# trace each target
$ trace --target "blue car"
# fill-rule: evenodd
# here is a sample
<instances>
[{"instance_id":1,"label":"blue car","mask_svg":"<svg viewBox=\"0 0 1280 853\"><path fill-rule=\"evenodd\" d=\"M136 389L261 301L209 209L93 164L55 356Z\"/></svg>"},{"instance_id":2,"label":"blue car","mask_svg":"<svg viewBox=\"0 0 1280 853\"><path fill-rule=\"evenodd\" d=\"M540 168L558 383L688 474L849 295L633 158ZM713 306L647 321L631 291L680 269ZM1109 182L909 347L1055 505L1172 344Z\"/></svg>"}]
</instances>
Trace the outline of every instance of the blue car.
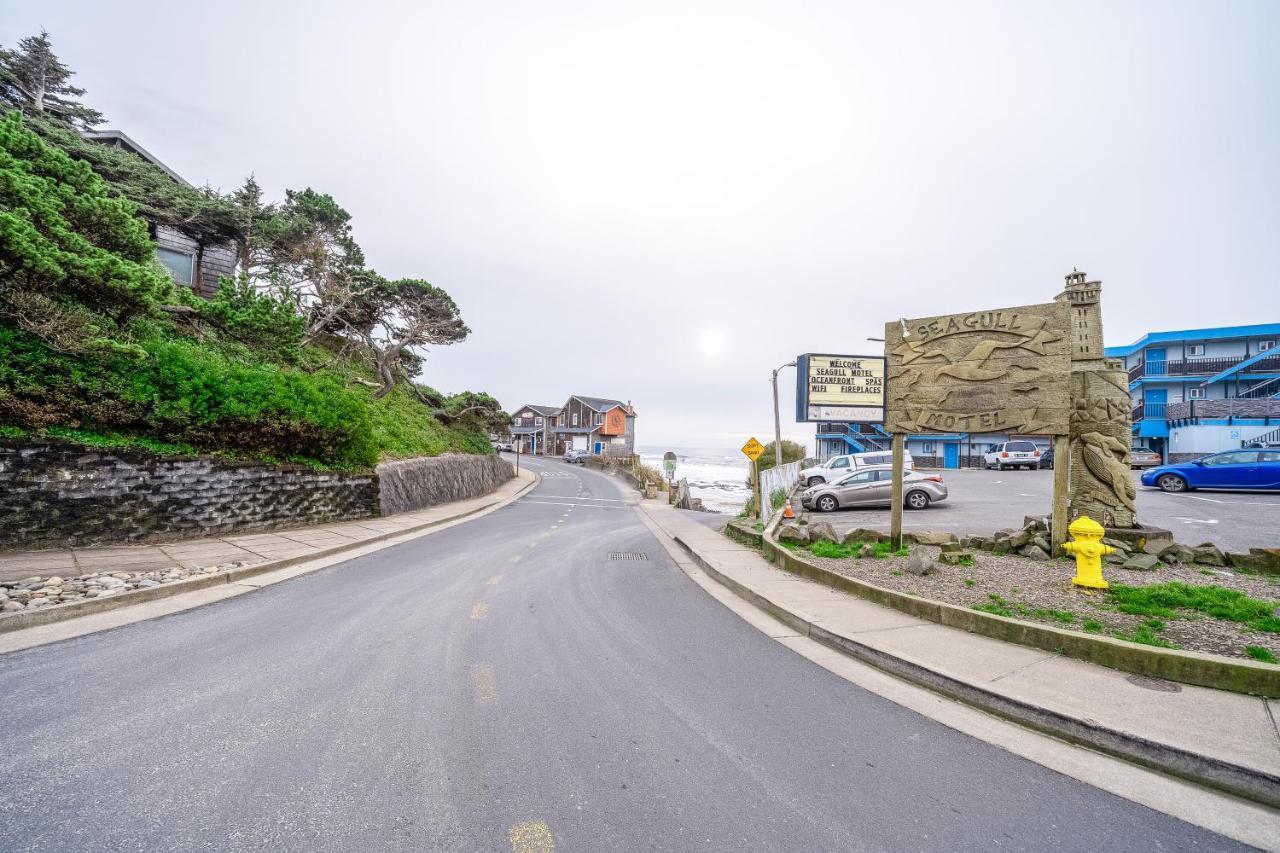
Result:
<instances>
[{"instance_id":1,"label":"blue car","mask_svg":"<svg viewBox=\"0 0 1280 853\"><path fill-rule=\"evenodd\" d=\"M1280 490L1280 449L1244 449L1212 454L1191 462L1157 467L1142 473L1141 480L1143 485L1174 493L1195 489Z\"/></svg>"}]
</instances>

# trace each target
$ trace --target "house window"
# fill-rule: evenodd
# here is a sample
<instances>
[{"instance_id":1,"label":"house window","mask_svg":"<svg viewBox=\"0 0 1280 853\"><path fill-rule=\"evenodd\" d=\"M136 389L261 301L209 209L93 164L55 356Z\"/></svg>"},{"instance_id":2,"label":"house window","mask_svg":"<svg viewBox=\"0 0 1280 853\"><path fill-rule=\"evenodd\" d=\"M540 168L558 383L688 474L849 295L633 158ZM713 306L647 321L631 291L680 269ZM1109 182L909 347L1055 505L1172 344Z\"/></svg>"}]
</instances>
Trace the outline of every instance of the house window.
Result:
<instances>
[{"instance_id":1,"label":"house window","mask_svg":"<svg viewBox=\"0 0 1280 853\"><path fill-rule=\"evenodd\" d=\"M933 442L923 442L922 452L928 454L933 454Z\"/></svg>"},{"instance_id":2,"label":"house window","mask_svg":"<svg viewBox=\"0 0 1280 853\"><path fill-rule=\"evenodd\" d=\"M603 422L603 417L604 417L602 413L596 413L595 418L595 424L600 426Z\"/></svg>"},{"instance_id":3,"label":"house window","mask_svg":"<svg viewBox=\"0 0 1280 853\"><path fill-rule=\"evenodd\" d=\"M1189 357L1194 357L1203 356L1205 352L1205 346L1202 344L1191 344L1187 346L1187 353Z\"/></svg>"},{"instance_id":4,"label":"house window","mask_svg":"<svg viewBox=\"0 0 1280 853\"><path fill-rule=\"evenodd\" d=\"M534 420L535 425L540 426L544 425L544 417L536 417Z\"/></svg>"},{"instance_id":5,"label":"house window","mask_svg":"<svg viewBox=\"0 0 1280 853\"><path fill-rule=\"evenodd\" d=\"M579 416L576 412L572 414L572 425L576 428L579 424Z\"/></svg>"},{"instance_id":6,"label":"house window","mask_svg":"<svg viewBox=\"0 0 1280 853\"><path fill-rule=\"evenodd\" d=\"M173 280L177 283L189 286L193 283L195 266L195 254L164 248L156 248L157 259L167 269Z\"/></svg>"},{"instance_id":7,"label":"house window","mask_svg":"<svg viewBox=\"0 0 1280 853\"><path fill-rule=\"evenodd\" d=\"M1201 387L1193 387L1188 389L1188 399L1201 399L1205 398L1205 388Z\"/></svg>"},{"instance_id":8,"label":"house window","mask_svg":"<svg viewBox=\"0 0 1280 853\"><path fill-rule=\"evenodd\" d=\"M1276 340L1272 339L1270 340L1265 340L1259 341L1258 346L1259 353L1260 352L1268 351L1274 348L1276 344Z\"/></svg>"}]
</instances>

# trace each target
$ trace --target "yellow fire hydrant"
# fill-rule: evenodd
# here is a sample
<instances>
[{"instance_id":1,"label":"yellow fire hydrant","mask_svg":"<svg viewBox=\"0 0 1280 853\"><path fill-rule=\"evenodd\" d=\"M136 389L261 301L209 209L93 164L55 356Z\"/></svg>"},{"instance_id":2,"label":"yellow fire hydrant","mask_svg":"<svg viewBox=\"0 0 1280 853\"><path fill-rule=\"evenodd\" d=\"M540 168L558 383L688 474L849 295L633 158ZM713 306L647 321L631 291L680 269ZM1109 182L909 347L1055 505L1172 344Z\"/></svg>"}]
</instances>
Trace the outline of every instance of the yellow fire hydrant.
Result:
<instances>
[{"instance_id":1,"label":"yellow fire hydrant","mask_svg":"<svg viewBox=\"0 0 1280 853\"><path fill-rule=\"evenodd\" d=\"M1076 541L1063 542L1062 548L1068 553L1075 555L1076 561L1076 575L1072 581L1074 585L1098 589L1106 589L1109 585L1102 575L1102 556L1116 552L1114 548L1100 542L1105 533L1104 528L1094 520L1086 516L1080 516L1067 527L1068 531Z\"/></svg>"}]
</instances>

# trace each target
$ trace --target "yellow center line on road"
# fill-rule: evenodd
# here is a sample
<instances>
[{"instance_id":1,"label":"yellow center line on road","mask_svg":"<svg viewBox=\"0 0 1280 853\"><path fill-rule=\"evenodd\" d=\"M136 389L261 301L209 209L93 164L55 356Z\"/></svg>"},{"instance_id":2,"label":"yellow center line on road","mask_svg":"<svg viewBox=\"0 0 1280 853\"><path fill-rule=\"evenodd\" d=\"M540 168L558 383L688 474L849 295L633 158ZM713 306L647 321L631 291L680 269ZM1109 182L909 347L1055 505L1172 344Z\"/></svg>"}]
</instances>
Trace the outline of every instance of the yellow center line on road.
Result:
<instances>
[{"instance_id":1,"label":"yellow center line on road","mask_svg":"<svg viewBox=\"0 0 1280 853\"><path fill-rule=\"evenodd\" d=\"M494 586L500 583L505 575L499 574L489 577L486 583L490 586Z\"/></svg>"},{"instance_id":2,"label":"yellow center line on road","mask_svg":"<svg viewBox=\"0 0 1280 853\"><path fill-rule=\"evenodd\" d=\"M527 821L511 826L508 835L513 853L554 853L555 849L554 838L547 824L542 821Z\"/></svg>"},{"instance_id":3,"label":"yellow center line on road","mask_svg":"<svg viewBox=\"0 0 1280 853\"><path fill-rule=\"evenodd\" d=\"M477 601L473 606L471 610L471 619L476 620L482 620L486 618L488 613L488 604L483 601Z\"/></svg>"},{"instance_id":4,"label":"yellow center line on road","mask_svg":"<svg viewBox=\"0 0 1280 853\"><path fill-rule=\"evenodd\" d=\"M496 699L496 674L492 664L483 663L474 665L471 670L471 676L473 691L476 701L480 704L492 704Z\"/></svg>"}]
</instances>

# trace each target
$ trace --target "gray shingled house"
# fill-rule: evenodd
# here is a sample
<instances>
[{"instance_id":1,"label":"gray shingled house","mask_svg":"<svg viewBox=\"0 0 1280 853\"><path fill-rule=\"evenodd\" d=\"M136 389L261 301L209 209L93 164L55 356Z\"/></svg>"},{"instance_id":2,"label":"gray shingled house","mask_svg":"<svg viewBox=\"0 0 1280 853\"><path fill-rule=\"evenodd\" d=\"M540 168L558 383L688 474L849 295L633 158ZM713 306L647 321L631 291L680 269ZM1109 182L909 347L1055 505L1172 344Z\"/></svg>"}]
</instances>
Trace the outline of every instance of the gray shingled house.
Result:
<instances>
[{"instance_id":1,"label":"gray shingled house","mask_svg":"<svg viewBox=\"0 0 1280 853\"><path fill-rule=\"evenodd\" d=\"M558 414L559 425L554 428L558 453L570 449L586 450L594 455L613 456L629 456L634 454L636 413L630 404L613 399L574 395L569 398Z\"/></svg>"},{"instance_id":2,"label":"gray shingled house","mask_svg":"<svg viewBox=\"0 0 1280 853\"><path fill-rule=\"evenodd\" d=\"M556 439L554 431L560 411L559 407L533 404L525 404L513 414L512 426L510 431L514 441L520 444L520 452L525 453L540 454L557 453Z\"/></svg>"},{"instance_id":3,"label":"gray shingled house","mask_svg":"<svg viewBox=\"0 0 1280 853\"><path fill-rule=\"evenodd\" d=\"M176 282L190 287L201 296L210 297L217 291L219 276L234 276L237 254L234 244L227 242L200 242L174 227L156 222L149 222L152 236L157 245L157 258ZM190 186L188 182L123 132L115 130L85 131L84 136L91 140L128 151L158 167L176 182Z\"/></svg>"}]
</instances>

